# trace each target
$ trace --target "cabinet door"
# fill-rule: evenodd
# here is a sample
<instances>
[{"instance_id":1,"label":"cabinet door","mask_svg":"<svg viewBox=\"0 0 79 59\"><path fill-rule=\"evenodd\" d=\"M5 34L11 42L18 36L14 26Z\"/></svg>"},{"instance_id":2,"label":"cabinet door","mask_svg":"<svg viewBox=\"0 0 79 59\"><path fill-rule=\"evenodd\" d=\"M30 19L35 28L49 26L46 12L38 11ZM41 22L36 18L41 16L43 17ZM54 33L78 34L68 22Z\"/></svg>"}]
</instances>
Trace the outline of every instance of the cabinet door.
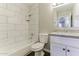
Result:
<instances>
[{"instance_id":1,"label":"cabinet door","mask_svg":"<svg viewBox=\"0 0 79 59\"><path fill-rule=\"evenodd\" d=\"M51 51L51 56L65 56L65 46L64 45L53 43L55 44L51 44L51 50L50 53Z\"/></svg>"},{"instance_id":2,"label":"cabinet door","mask_svg":"<svg viewBox=\"0 0 79 59\"><path fill-rule=\"evenodd\" d=\"M79 49L78 48L68 47L67 48L67 56L79 56Z\"/></svg>"}]
</instances>

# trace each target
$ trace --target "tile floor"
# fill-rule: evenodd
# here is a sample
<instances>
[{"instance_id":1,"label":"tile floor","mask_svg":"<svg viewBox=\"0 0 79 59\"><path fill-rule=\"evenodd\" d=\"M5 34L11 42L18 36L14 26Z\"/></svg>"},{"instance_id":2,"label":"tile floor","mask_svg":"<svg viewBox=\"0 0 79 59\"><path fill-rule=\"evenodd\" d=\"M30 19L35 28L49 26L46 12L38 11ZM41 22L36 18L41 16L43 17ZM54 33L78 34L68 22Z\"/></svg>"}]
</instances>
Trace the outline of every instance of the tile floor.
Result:
<instances>
[{"instance_id":1,"label":"tile floor","mask_svg":"<svg viewBox=\"0 0 79 59\"><path fill-rule=\"evenodd\" d=\"M45 54L44 56L50 56L50 53L49 53L45 51L44 50ZM34 52L32 52L28 55L26 56L34 56Z\"/></svg>"}]
</instances>

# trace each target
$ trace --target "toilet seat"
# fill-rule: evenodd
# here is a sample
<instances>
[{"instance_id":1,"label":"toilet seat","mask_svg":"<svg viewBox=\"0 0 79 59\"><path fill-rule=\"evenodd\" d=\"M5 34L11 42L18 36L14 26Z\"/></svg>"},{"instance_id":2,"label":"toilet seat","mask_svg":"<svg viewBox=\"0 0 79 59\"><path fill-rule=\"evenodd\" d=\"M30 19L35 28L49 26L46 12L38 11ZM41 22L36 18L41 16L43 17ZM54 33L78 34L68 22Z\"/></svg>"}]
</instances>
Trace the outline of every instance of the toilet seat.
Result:
<instances>
[{"instance_id":1,"label":"toilet seat","mask_svg":"<svg viewBox=\"0 0 79 59\"><path fill-rule=\"evenodd\" d=\"M39 40L37 41L40 41L36 43L31 46L31 50L35 52L35 56L43 56L44 54L43 50L44 48L45 43L49 42L48 41L48 34L39 34Z\"/></svg>"},{"instance_id":2,"label":"toilet seat","mask_svg":"<svg viewBox=\"0 0 79 59\"><path fill-rule=\"evenodd\" d=\"M32 51L39 51L43 49L44 45L44 43L39 42L35 43L34 45L32 45L31 49L32 47Z\"/></svg>"}]
</instances>

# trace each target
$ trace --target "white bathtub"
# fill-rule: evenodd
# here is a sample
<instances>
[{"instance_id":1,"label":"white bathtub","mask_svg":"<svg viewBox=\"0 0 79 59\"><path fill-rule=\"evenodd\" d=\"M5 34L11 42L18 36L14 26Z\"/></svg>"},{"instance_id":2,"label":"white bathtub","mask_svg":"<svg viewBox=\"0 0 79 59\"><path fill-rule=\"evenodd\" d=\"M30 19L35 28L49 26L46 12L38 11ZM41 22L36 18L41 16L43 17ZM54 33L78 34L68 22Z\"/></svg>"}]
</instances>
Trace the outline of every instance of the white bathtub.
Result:
<instances>
[{"instance_id":1,"label":"white bathtub","mask_svg":"<svg viewBox=\"0 0 79 59\"><path fill-rule=\"evenodd\" d=\"M31 45L35 43L36 42L31 42L33 43L27 43L29 44L23 43L23 46L20 46L20 45L15 48L8 48L7 50L3 50L1 51L0 49L0 56L24 56L26 53L26 55L31 52L31 48L30 50ZM21 45L22 45L22 44L21 43Z\"/></svg>"}]
</instances>

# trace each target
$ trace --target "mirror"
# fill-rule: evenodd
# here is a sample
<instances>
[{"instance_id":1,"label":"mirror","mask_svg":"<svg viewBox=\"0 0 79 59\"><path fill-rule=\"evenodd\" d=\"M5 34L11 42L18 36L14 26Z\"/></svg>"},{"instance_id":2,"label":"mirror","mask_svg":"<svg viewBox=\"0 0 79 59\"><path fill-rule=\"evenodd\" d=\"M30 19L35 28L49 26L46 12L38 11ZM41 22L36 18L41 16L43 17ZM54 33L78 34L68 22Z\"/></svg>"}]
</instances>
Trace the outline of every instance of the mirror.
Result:
<instances>
[{"instance_id":1,"label":"mirror","mask_svg":"<svg viewBox=\"0 0 79 59\"><path fill-rule=\"evenodd\" d=\"M58 18L57 26L61 28L66 28L71 27L71 18L67 16L62 16Z\"/></svg>"},{"instance_id":2,"label":"mirror","mask_svg":"<svg viewBox=\"0 0 79 59\"><path fill-rule=\"evenodd\" d=\"M56 17L57 22L56 20L56 26L59 28L72 28L73 26L73 10L74 4L72 2L71 4L67 4L57 7L54 9L56 11L56 15L57 19Z\"/></svg>"}]
</instances>

